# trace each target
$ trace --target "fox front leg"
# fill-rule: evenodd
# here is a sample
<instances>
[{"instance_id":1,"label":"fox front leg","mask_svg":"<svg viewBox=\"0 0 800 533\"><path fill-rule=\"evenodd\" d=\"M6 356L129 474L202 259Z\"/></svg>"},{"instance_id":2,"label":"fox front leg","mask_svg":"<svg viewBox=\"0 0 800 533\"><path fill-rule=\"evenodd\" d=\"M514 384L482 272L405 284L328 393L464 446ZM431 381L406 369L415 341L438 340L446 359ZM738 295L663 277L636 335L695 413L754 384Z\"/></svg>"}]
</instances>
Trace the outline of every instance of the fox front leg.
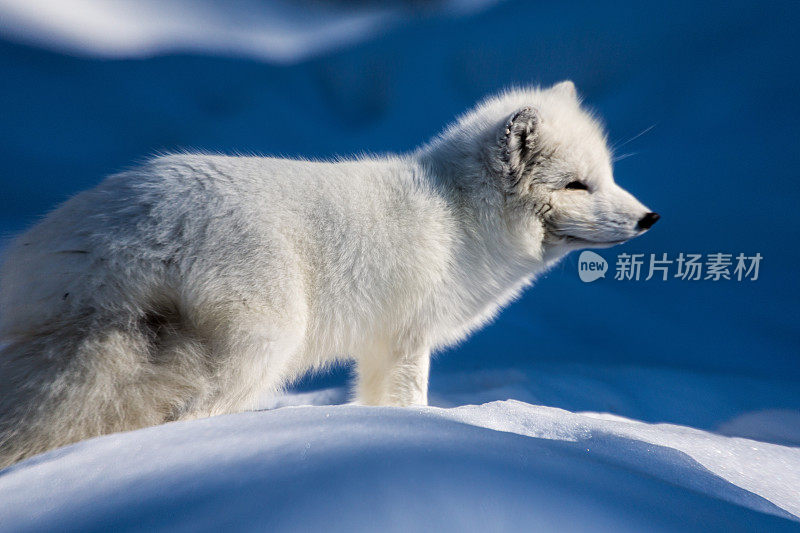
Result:
<instances>
[{"instance_id":1,"label":"fox front leg","mask_svg":"<svg viewBox=\"0 0 800 533\"><path fill-rule=\"evenodd\" d=\"M357 402L366 405L388 405L395 406L428 405L428 384L430 361L430 349L417 346L411 350L401 345L391 348L377 349L359 360L357 364L358 369Z\"/></svg>"}]
</instances>

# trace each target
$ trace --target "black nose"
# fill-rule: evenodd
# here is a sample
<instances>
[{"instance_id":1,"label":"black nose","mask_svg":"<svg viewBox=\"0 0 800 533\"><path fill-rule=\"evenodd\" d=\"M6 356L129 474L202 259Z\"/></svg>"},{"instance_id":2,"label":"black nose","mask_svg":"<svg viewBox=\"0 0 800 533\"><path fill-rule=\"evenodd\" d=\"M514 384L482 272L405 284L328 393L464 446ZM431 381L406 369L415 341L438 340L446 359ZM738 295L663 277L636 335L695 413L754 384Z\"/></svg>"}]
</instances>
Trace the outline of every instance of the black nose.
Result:
<instances>
[{"instance_id":1,"label":"black nose","mask_svg":"<svg viewBox=\"0 0 800 533\"><path fill-rule=\"evenodd\" d=\"M654 212L650 212L646 214L639 220L637 225L639 229L645 230L651 227L660 219L660 215Z\"/></svg>"}]
</instances>

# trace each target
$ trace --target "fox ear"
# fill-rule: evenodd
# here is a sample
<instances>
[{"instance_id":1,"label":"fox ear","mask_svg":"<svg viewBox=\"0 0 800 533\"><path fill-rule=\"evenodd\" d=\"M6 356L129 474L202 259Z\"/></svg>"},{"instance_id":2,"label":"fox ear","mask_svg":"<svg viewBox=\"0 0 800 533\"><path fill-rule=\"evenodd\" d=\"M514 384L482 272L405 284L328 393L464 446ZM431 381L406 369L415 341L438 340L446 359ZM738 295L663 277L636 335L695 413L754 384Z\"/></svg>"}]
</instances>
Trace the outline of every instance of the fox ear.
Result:
<instances>
[{"instance_id":1,"label":"fox ear","mask_svg":"<svg viewBox=\"0 0 800 533\"><path fill-rule=\"evenodd\" d=\"M576 88L573 82L569 80L565 80L554 85L551 88L552 91L568 96L574 99L577 99L577 93Z\"/></svg>"},{"instance_id":2,"label":"fox ear","mask_svg":"<svg viewBox=\"0 0 800 533\"><path fill-rule=\"evenodd\" d=\"M508 174L511 181L511 186L515 186L532 163L539 152L539 140L538 129L540 122L539 114L534 107L526 107L519 110L509 118L501 132L501 145L504 157L508 165Z\"/></svg>"}]
</instances>

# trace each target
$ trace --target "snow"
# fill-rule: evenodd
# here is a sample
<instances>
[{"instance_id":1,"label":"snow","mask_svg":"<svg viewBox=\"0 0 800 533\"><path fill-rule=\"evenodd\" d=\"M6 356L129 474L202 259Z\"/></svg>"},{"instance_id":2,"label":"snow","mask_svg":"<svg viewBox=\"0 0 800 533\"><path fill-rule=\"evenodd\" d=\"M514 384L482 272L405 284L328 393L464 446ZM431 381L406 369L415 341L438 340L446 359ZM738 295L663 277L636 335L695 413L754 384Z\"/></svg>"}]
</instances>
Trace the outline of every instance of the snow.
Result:
<instances>
[{"instance_id":1,"label":"snow","mask_svg":"<svg viewBox=\"0 0 800 533\"><path fill-rule=\"evenodd\" d=\"M143 57L179 51L194 51L230 55L242 55L275 62L293 62L362 40L402 23L414 15L430 15L444 10L462 14L483 8L497 0L477 0L442 2L425 9L421 6L404 6L402 2L373 2L360 5L343 2L293 2L286 0L263 2L248 0L217 2L210 0L174 0L167 2L146 0L0 0L0 30L14 40L78 54L105 57Z\"/></svg>"},{"instance_id":2,"label":"snow","mask_svg":"<svg viewBox=\"0 0 800 533\"><path fill-rule=\"evenodd\" d=\"M581 3L558 7L519 1L439 2L419 12L419 2L176 2L72 0L31 2L0 0L0 232L10 236L58 202L154 151L184 148L325 157L364 151L404 151L428 137L482 96L509 85L573 79L587 102L598 110L618 147L617 180L663 215L654 231L619 248L598 251L612 266L616 253L761 253L765 259L757 282L614 281L612 275L589 284L579 281L574 256L539 281L490 326L433 361L430 394L433 407L418 409L369 408L346 404L349 366L306 378L281 396L264 398L261 411L174 424L93 439L36 457L0 473L0 531L165 529L186 530L615 530L800 530L800 396L798 243L797 128L800 65L795 61L800 4L736 2L722 6L641 2L626 7Z\"/></svg>"},{"instance_id":3,"label":"snow","mask_svg":"<svg viewBox=\"0 0 800 533\"><path fill-rule=\"evenodd\" d=\"M493 531L516 530L670 531L797 530L800 526L800 448L721 434L677 424L650 424L607 412L576 412L514 400L492 401L478 405L454 405L495 397L545 395L553 404L581 402L577 389L600 400L611 400L604 378L575 379L581 369L571 368L572 380L551 369L549 379L576 387L541 388L521 371L479 371L451 376L434 384L432 399L437 408L374 408L347 404L347 390L335 387L263 398L263 410L166 425L92 439L38 456L0 473L0 531L217 530L224 527L239 530L424 530ZM723 426L734 434L792 421L786 411L775 411L741 423L738 417ZM656 376L641 373L637 396L615 400L644 406L664 396L647 386ZM619 381L631 378L622 371Z\"/></svg>"},{"instance_id":4,"label":"snow","mask_svg":"<svg viewBox=\"0 0 800 533\"><path fill-rule=\"evenodd\" d=\"M739 415L719 426L717 432L724 435L745 437L770 442L781 443L800 447L800 412L791 410L769 409L760 411L750 412Z\"/></svg>"},{"instance_id":5,"label":"snow","mask_svg":"<svg viewBox=\"0 0 800 533\"><path fill-rule=\"evenodd\" d=\"M373 408L354 406L290 407L173 424L93 439L46 454L6 471L0 478L0 522L9 530L216 530L221 527L242 530L456 530L460 531L541 530L593 530L597 531L787 529L797 528L797 487L800 482L800 449L720 436L672 425L652 425L506 401L455 408Z\"/></svg>"}]
</instances>

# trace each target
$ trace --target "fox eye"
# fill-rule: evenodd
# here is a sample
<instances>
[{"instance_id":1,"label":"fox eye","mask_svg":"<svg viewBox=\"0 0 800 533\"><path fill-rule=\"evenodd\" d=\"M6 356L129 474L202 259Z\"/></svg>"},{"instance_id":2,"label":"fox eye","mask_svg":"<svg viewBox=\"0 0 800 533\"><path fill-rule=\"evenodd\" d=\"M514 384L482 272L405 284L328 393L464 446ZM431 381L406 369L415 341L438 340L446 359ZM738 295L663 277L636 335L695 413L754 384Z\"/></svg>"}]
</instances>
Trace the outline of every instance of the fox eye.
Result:
<instances>
[{"instance_id":1,"label":"fox eye","mask_svg":"<svg viewBox=\"0 0 800 533\"><path fill-rule=\"evenodd\" d=\"M566 189L583 190L588 190L588 186L585 184L579 181L572 181L565 186Z\"/></svg>"}]
</instances>

